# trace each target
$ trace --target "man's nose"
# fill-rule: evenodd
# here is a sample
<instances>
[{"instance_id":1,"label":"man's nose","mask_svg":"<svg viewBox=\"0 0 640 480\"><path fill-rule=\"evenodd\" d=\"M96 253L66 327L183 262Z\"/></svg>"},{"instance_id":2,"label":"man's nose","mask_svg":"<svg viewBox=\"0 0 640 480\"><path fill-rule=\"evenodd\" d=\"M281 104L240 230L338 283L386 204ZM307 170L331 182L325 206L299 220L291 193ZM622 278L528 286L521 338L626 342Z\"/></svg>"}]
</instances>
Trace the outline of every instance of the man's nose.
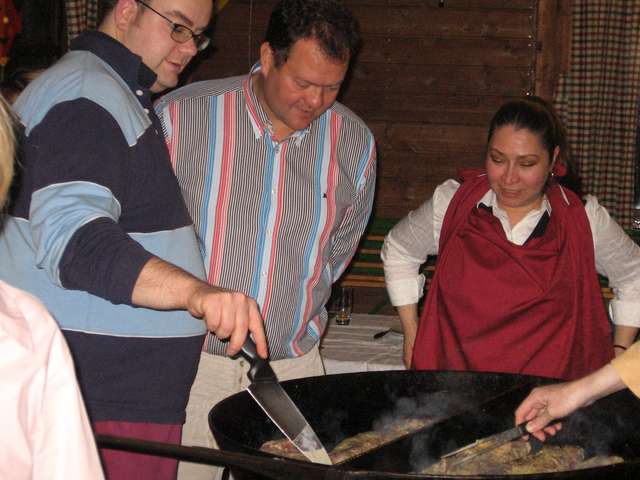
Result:
<instances>
[{"instance_id":1,"label":"man's nose","mask_svg":"<svg viewBox=\"0 0 640 480\"><path fill-rule=\"evenodd\" d=\"M324 91L322 87L313 87L309 89L309 91L306 100L309 106L313 108L317 108L321 106L323 102Z\"/></svg>"},{"instance_id":2,"label":"man's nose","mask_svg":"<svg viewBox=\"0 0 640 480\"><path fill-rule=\"evenodd\" d=\"M191 58L197 54L198 50L195 42L195 38L192 37L191 39L186 42L182 43L179 44L179 48L181 52L188 54Z\"/></svg>"}]
</instances>

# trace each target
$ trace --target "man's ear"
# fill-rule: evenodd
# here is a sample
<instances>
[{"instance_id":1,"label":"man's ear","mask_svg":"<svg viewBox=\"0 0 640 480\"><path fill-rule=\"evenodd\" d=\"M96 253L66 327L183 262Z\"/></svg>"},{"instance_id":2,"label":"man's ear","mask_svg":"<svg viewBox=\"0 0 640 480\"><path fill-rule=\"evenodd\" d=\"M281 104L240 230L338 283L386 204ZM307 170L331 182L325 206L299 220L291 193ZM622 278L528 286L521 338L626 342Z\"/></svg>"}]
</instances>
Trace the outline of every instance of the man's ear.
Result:
<instances>
[{"instance_id":1,"label":"man's ear","mask_svg":"<svg viewBox=\"0 0 640 480\"><path fill-rule=\"evenodd\" d=\"M115 25L116 29L121 32L126 32L137 16L140 6L135 0L118 0L113 12Z\"/></svg>"},{"instance_id":2,"label":"man's ear","mask_svg":"<svg viewBox=\"0 0 640 480\"><path fill-rule=\"evenodd\" d=\"M263 75L268 74L271 69L275 67L275 60L273 50L268 42L263 42L260 47L260 57L261 71Z\"/></svg>"}]
</instances>

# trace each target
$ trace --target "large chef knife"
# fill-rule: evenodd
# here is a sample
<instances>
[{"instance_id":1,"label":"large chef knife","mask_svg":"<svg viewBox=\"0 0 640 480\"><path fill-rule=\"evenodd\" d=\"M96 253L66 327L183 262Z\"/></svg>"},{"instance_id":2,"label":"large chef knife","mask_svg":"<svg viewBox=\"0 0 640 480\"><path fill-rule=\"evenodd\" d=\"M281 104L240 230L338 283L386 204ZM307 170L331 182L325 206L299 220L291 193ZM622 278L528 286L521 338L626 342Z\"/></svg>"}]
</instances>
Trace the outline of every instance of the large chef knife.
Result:
<instances>
[{"instance_id":1,"label":"large chef knife","mask_svg":"<svg viewBox=\"0 0 640 480\"><path fill-rule=\"evenodd\" d=\"M248 336L241 350L241 354L247 358L251 365L248 375L251 382L248 388L249 393L275 424L303 455L313 462L328 465L332 464L327 452L314 431L287 393L283 389L269 363L258 356L255 344Z\"/></svg>"}]
</instances>

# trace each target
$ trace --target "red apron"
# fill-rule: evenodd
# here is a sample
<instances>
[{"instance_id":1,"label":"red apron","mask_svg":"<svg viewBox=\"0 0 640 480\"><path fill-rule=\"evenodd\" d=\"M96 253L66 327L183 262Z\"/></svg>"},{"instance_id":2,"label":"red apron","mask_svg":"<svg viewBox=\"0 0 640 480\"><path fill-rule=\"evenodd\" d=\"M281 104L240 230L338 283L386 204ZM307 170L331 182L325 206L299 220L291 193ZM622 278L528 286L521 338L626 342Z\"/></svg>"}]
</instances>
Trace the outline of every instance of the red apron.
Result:
<instances>
[{"instance_id":1,"label":"red apron","mask_svg":"<svg viewBox=\"0 0 640 480\"><path fill-rule=\"evenodd\" d=\"M414 368L422 370L463 370L520 373L565 379L581 377L608 363L613 357L610 323L607 317L595 268L593 242L589 224L583 204L576 195L552 182L546 193L553 211L543 236L529 239L522 247L508 241L499 220L489 211L475 206L490 188L483 171L467 171L464 181L448 207L441 232L437 267L421 318L413 354Z\"/></svg>"}]
</instances>

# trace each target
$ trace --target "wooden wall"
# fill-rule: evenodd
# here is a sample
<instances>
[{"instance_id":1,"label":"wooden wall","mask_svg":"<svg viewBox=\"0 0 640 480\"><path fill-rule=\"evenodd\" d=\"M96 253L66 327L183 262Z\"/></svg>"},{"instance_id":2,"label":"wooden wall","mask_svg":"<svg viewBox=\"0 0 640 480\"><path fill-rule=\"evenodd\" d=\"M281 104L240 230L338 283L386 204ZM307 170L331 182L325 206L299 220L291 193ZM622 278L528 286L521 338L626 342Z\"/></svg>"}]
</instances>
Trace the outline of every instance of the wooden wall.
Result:
<instances>
[{"instance_id":1,"label":"wooden wall","mask_svg":"<svg viewBox=\"0 0 640 480\"><path fill-rule=\"evenodd\" d=\"M437 184L456 174L457 168L481 166L487 125L495 109L507 99L537 92L550 99L558 73L566 61L568 22L567 0L345 0L360 22L364 42L361 53L354 63L340 99L364 119L376 135L379 157L378 183L374 216L399 219L430 195ZM189 80L198 80L246 73L257 58L258 50L274 0L231 0L218 16L213 36L214 49L194 65Z\"/></svg>"}]
</instances>

